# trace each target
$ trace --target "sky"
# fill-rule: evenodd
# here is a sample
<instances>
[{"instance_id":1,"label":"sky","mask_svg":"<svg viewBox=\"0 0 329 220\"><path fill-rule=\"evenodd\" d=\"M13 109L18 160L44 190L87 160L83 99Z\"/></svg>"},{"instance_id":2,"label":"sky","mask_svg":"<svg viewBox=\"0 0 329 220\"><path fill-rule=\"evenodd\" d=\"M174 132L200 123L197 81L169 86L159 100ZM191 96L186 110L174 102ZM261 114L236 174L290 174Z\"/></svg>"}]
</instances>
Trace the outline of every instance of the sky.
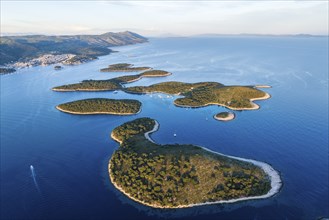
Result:
<instances>
[{"instance_id":1,"label":"sky","mask_svg":"<svg viewBox=\"0 0 329 220\"><path fill-rule=\"evenodd\" d=\"M181 0L171 1L166 0L158 1L43 1L24 1L1 0L1 34L89 34L97 34L129 30L147 36L169 36L173 35L186 36L204 34L239 34L243 33L254 34L303 34L328 35L328 0L315 0L275 1L249 0L239 1L235 0L227 1L185 1Z\"/></svg>"}]
</instances>

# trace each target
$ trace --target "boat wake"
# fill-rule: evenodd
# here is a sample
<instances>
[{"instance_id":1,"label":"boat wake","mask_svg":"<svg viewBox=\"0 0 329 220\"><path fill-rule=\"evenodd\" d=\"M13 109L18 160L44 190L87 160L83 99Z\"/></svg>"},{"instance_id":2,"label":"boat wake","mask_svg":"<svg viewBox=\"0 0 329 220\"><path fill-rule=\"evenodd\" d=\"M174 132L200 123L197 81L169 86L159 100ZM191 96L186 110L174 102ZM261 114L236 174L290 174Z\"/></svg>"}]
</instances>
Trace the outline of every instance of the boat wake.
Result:
<instances>
[{"instance_id":1,"label":"boat wake","mask_svg":"<svg viewBox=\"0 0 329 220\"><path fill-rule=\"evenodd\" d=\"M33 179L34 184L35 184L36 188L40 194L40 191L41 193L39 186L37 182L36 177L35 171L33 165L30 165L31 175Z\"/></svg>"}]
</instances>

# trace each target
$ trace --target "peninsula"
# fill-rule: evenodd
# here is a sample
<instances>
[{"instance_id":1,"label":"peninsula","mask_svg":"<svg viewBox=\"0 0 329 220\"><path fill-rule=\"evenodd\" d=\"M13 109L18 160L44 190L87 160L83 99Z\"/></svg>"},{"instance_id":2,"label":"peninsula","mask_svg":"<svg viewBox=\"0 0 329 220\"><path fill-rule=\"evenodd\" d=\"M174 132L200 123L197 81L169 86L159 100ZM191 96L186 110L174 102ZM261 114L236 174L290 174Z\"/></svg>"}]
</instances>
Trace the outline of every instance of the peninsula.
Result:
<instances>
[{"instance_id":1,"label":"peninsula","mask_svg":"<svg viewBox=\"0 0 329 220\"><path fill-rule=\"evenodd\" d=\"M141 102L136 100L124 99L117 100L113 99L99 98L95 98L93 99L87 99L70 102L59 105L55 107L60 111L72 114L79 114L83 115L90 114L101 114L122 115L128 115L137 114L141 109Z\"/></svg>"},{"instance_id":2,"label":"peninsula","mask_svg":"<svg viewBox=\"0 0 329 220\"><path fill-rule=\"evenodd\" d=\"M278 192L281 187L281 180L279 174L269 164L251 160L223 155L198 146L190 145L159 145L150 140L149 133L156 131L158 125L155 120L148 118L141 118L125 123L112 131L111 137L121 144L119 149L114 152L109 162L109 174L111 181L117 189L133 200L148 206L159 208L179 208L218 203L230 203L245 200L266 198L272 196Z\"/></svg>"},{"instance_id":3,"label":"peninsula","mask_svg":"<svg viewBox=\"0 0 329 220\"><path fill-rule=\"evenodd\" d=\"M158 70L149 70L136 75L130 75L118 77L106 80L83 80L83 81L79 83L71 84L55 87L51 90L56 91L66 92L71 91L107 91L120 90L124 90L123 84L125 84L133 82L139 80L144 77L163 77L172 74L166 71Z\"/></svg>"}]
</instances>

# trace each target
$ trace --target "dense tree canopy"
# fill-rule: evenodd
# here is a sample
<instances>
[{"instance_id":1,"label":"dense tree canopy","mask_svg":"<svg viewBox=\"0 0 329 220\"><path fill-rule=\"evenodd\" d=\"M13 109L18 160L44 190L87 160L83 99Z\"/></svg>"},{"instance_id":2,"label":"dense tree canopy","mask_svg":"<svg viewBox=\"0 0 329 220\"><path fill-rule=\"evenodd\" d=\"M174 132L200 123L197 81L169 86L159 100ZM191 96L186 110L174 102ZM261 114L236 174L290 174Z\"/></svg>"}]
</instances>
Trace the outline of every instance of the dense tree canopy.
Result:
<instances>
[{"instance_id":1,"label":"dense tree canopy","mask_svg":"<svg viewBox=\"0 0 329 220\"><path fill-rule=\"evenodd\" d=\"M135 114L139 112L141 107L141 103L139 101L135 100L124 99L118 100L113 99L97 98L92 99L87 99L70 102L58 105L57 107L59 110L76 114L87 114L85 113L94 114Z\"/></svg>"},{"instance_id":2,"label":"dense tree canopy","mask_svg":"<svg viewBox=\"0 0 329 220\"><path fill-rule=\"evenodd\" d=\"M255 88L248 86L225 86L222 84L214 82L191 83L175 82L165 82L148 86L138 86L126 88L125 91L135 93L148 93L161 92L169 94L177 94L182 95L185 97L176 99L174 103L177 105L187 107L200 107L212 104L222 105L234 109L246 109L254 107L250 100L265 97L266 93Z\"/></svg>"},{"instance_id":3,"label":"dense tree canopy","mask_svg":"<svg viewBox=\"0 0 329 220\"><path fill-rule=\"evenodd\" d=\"M105 80L83 80L82 82L78 83L59 86L53 88L54 91L107 91L120 90L124 90L123 84L129 83L140 79L144 77L161 77L170 75L171 74L166 71L158 70L149 70L136 75L127 75Z\"/></svg>"},{"instance_id":4,"label":"dense tree canopy","mask_svg":"<svg viewBox=\"0 0 329 220\"><path fill-rule=\"evenodd\" d=\"M151 130L155 124L154 120L147 118L140 118L122 125L113 130L112 136L121 142L120 148L111 156L109 172L112 180L116 186L121 188L124 192L134 199L147 205L161 207L171 208L181 206L187 206L191 204L233 199L266 194L270 188L270 182L269 178L262 169L250 163L237 160L209 152L199 147L191 145L159 145L151 142L145 138L144 133Z\"/></svg>"}]
</instances>

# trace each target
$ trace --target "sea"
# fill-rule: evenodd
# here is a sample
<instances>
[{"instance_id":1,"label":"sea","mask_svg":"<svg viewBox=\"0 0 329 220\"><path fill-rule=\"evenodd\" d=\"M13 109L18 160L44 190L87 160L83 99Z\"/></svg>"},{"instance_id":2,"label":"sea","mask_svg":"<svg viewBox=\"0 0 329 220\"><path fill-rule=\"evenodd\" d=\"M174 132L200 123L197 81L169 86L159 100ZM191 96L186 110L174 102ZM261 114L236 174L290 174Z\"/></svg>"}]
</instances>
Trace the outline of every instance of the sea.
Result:
<instances>
[{"instance_id":1,"label":"sea","mask_svg":"<svg viewBox=\"0 0 329 220\"><path fill-rule=\"evenodd\" d=\"M54 70L54 66L39 66L21 69L14 73L1 76L1 195L1 219L139 219L208 219L318 219L329 216L328 159L328 37L292 36L201 36L193 37L150 38L148 43L111 48L117 52L85 64L65 67L61 70ZM108 162L112 154L120 145L109 137L112 130L123 123L142 117L149 117L157 120L160 125L159 130L151 135L152 139L159 144L192 144L202 146L214 151L229 155L267 162L280 173L284 185L279 193L270 198L224 205L220 204L181 209L155 209L133 202L113 187L108 177ZM126 86L145 85L168 81L194 82L209 81L219 82L228 85L269 85L273 88L262 89L271 95L270 99L255 102L260 105L260 110L234 111L236 118L229 122L222 122L212 119L216 113L231 110L218 106L210 106L202 108L182 108L174 106L173 102L176 97L158 93L150 95L127 94L121 91L115 92L54 92L50 88L89 79L105 79L137 73L103 72L98 71L114 63L130 63L136 66L146 66L171 72L170 76L158 78L144 78ZM59 104L80 99L100 97L117 99L126 98L142 101L142 110L138 115L128 116L94 115L71 115L54 109Z\"/></svg>"}]
</instances>

